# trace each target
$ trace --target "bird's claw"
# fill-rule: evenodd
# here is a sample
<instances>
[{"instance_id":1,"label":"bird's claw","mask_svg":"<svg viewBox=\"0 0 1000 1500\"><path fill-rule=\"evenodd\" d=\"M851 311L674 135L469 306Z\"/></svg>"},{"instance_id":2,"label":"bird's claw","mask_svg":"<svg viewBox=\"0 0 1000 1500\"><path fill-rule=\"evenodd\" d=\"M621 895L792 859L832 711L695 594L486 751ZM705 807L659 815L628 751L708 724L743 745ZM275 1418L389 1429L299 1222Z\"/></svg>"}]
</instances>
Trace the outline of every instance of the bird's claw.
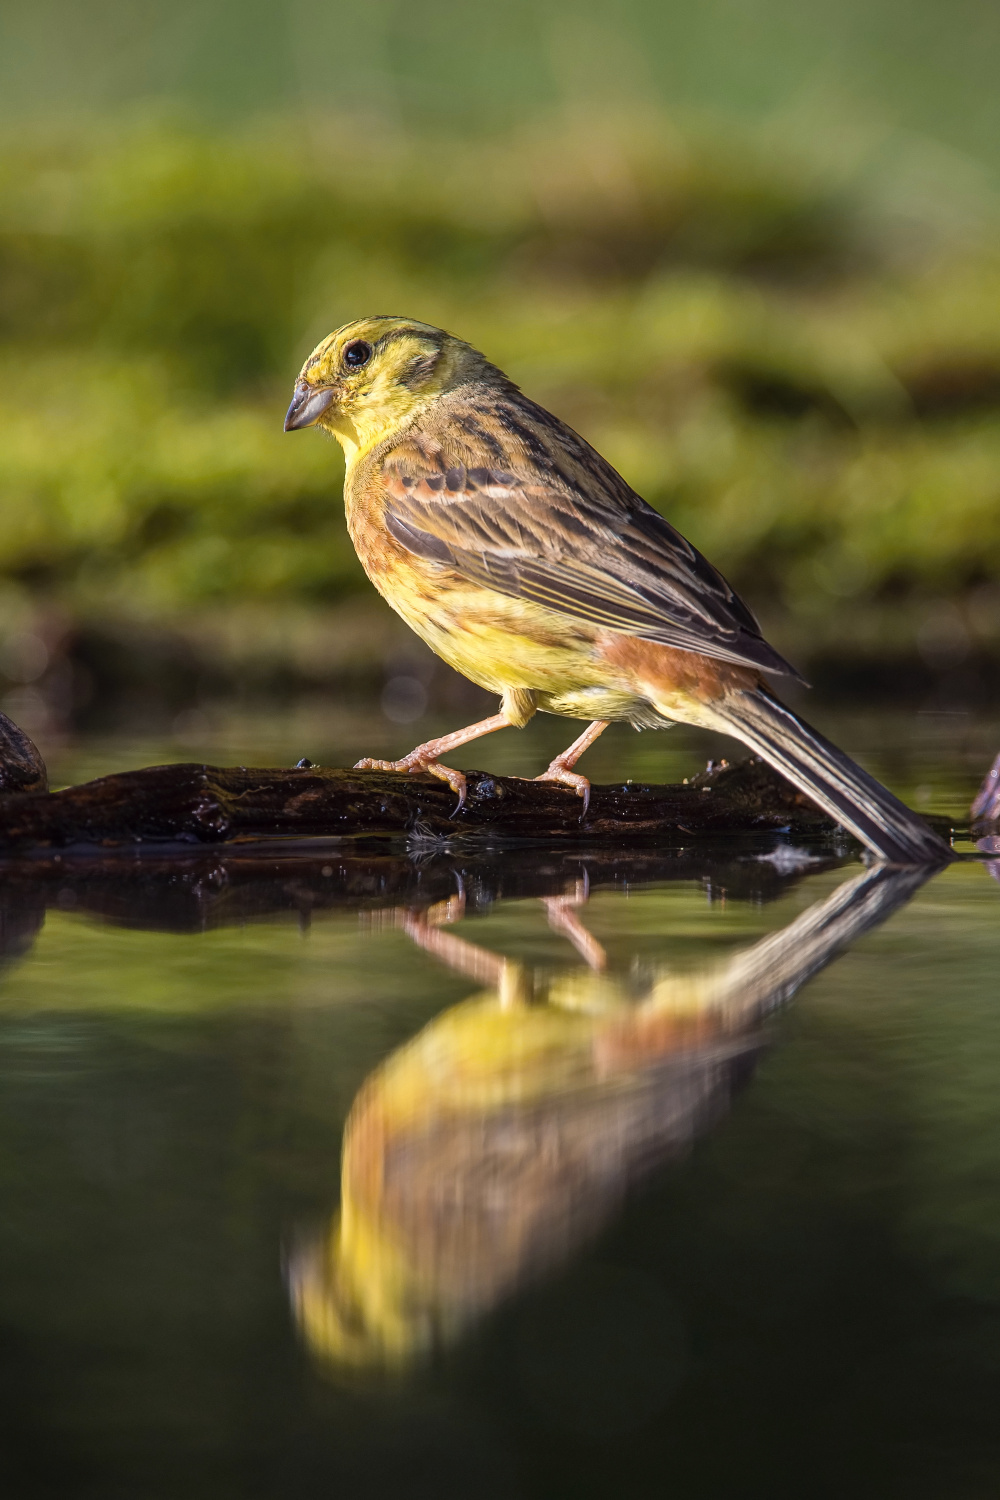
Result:
<instances>
[{"instance_id":1,"label":"bird's claw","mask_svg":"<svg viewBox=\"0 0 1000 1500\"><path fill-rule=\"evenodd\" d=\"M456 816L462 809L467 799L467 779L461 771L448 767L437 761L419 756L414 752L407 756L395 761L372 758L364 758L355 764L355 769L377 770L403 772L411 774L426 772L447 783L456 794L458 801L451 815Z\"/></svg>"},{"instance_id":2,"label":"bird's claw","mask_svg":"<svg viewBox=\"0 0 1000 1500\"><path fill-rule=\"evenodd\" d=\"M591 791L591 785L588 779L584 776L560 765L555 761L549 767L546 772L533 779L540 782L546 781L567 786L573 789L583 802L583 808L581 812L581 822L586 817L589 807Z\"/></svg>"}]
</instances>

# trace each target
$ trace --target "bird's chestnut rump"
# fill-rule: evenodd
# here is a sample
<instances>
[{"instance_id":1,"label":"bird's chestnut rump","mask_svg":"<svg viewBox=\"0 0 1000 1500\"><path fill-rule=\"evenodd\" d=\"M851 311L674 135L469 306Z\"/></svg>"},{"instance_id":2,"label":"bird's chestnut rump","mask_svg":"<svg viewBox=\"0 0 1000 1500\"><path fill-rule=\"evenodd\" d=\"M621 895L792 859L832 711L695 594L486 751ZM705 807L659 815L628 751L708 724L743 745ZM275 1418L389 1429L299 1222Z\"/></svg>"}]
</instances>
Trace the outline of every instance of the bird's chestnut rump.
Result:
<instances>
[{"instance_id":1,"label":"bird's chestnut rump","mask_svg":"<svg viewBox=\"0 0 1000 1500\"><path fill-rule=\"evenodd\" d=\"M287 430L318 424L338 438L347 457L345 497L349 530L365 571L389 603L438 655L470 679L501 695L499 713L423 745L398 762L362 761L360 766L433 773L465 797L465 777L440 757L495 730L525 723L538 709L591 723L540 777L571 787L587 808L589 782L572 767L613 719L653 727L680 720L740 738L881 858L901 863L939 862L950 858L950 847L878 782L782 704L765 683L765 676L799 676L764 639L753 614L718 571L625 481L578 433L529 398L479 351L441 329L402 317L370 317L349 324L324 339L304 365L285 424ZM363 383L349 376L364 367Z\"/></svg>"}]
</instances>

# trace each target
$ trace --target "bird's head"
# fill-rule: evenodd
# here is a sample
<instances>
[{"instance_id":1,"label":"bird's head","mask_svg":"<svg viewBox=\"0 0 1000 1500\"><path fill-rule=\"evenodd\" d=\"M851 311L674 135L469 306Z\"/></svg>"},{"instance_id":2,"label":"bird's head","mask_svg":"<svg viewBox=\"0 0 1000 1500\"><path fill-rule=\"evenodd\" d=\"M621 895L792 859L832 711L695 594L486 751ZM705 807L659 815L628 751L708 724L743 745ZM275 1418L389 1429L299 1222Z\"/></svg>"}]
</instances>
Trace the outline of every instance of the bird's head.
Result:
<instances>
[{"instance_id":1,"label":"bird's head","mask_svg":"<svg viewBox=\"0 0 1000 1500\"><path fill-rule=\"evenodd\" d=\"M484 377L504 378L471 346L436 327L400 317L376 316L351 322L324 339L304 363L284 423L286 432L318 424L339 439L350 461L374 446L383 438L406 424L435 398L459 386Z\"/></svg>"}]
</instances>

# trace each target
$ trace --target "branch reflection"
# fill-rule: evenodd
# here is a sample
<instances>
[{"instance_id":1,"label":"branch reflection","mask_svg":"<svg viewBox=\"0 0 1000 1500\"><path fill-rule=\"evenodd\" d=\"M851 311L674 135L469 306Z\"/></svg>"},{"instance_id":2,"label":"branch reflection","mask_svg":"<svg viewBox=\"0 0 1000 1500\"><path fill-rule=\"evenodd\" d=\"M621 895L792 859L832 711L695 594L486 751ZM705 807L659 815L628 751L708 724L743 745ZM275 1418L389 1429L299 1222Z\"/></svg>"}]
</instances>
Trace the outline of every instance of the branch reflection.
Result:
<instances>
[{"instance_id":1,"label":"branch reflection","mask_svg":"<svg viewBox=\"0 0 1000 1500\"><path fill-rule=\"evenodd\" d=\"M550 924L572 942L587 964L544 978L447 930L464 910L459 897L423 913L401 909L394 918L414 941L483 989L440 1015L368 1077L353 1104L344 1138L340 1210L323 1239L292 1256L289 1279L295 1314L313 1352L339 1368L401 1368L456 1339L511 1293L563 1262L615 1216L630 1188L660 1164L682 1153L723 1114L764 1043L761 1022L831 960L907 901L928 876L926 871L877 867L845 883L783 928L717 965L681 975L659 968L637 996L626 975L608 974L603 950L580 919L587 888L544 901Z\"/></svg>"}]
</instances>

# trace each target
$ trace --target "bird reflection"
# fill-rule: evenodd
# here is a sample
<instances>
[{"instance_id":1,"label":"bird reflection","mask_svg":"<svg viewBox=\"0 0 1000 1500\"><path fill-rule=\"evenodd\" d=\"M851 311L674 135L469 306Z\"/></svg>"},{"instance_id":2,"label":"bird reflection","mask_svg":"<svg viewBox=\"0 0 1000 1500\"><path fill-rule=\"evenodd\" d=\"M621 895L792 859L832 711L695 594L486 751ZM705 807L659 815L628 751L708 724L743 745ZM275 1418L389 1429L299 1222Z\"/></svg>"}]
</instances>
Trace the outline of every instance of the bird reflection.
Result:
<instances>
[{"instance_id":1,"label":"bird reflection","mask_svg":"<svg viewBox=\"0 0 1000 1500\"><path fill-rule=\"evenodd\" d=\"M572 942L587 964L543 978L446 930L463 912L460 896L427 912L399 911L394 918L415 942L480 985L482 991L441 1014L369 1076L353 1104L345 1131L340 1210L324 1238L292 1256L289 1284L298 1321L313 1352L339 1368L397 1369L453 1341L511 1293L564 1261L614 1217L629 1189L649 1171L675 1156L722 1116L762 1045L761 1020L843 950L905 903L927 877L926 871L881 866L855 877L776 932L722 962L684 975L658 970L638 996L625 978L607 974L604 951L580 918L586 887L544 900L550 924Z\"/></svg>"}]
</instances>

